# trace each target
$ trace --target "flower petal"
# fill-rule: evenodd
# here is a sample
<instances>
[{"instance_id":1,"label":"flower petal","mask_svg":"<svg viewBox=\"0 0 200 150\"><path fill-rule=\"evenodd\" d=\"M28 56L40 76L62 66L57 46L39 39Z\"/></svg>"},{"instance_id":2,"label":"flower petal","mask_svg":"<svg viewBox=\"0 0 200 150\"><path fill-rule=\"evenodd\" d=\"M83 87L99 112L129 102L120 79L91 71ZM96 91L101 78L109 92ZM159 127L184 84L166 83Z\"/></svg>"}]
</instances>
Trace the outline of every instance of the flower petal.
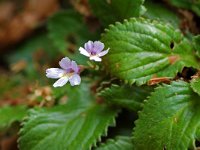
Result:
<instances>
[{"instance_id":1,"label":"flower petal","mask_svg":"<svg viewBox=\"0 0 200 150\"><path fill-rule=\"evenodd\" d=\"M78 85L80 84L81 80L80 76L78 74L74 74L69 80L69 81L71 85L71 86Z\"/></svg>"},{"instance_id":2,"label":"flower petal","mask_svg":"<svg viewBox=\"0 0 200 150\"><path fill-rule=\"evenodd\" d=\"M80 53L88 57L91 55L87 52L89 51L86 51L84 48L80 47L79 49Z\"/></svg>"},{"instance_id":3,"label":"flower petal","mask_svg":"<svg viewBox=\"0 0 200 150\"><path fill-rule=\"evenodd\" d=\"M101 52L104 48L104 44L103 43L99 41L95 41L94 43L94 47L93 52L96 52L97 54Z\"/></svg>"},{"instance_id":4,"label":"flower petal","mask_svg":"<svg viewBox=\"0 0 200 150\"><path fill-rule=\"evenodd\" d=\"M71 62L69 58L67 57L63 58L62 58L60 62L59 60L59 64L61 68L65 69L69 69L71 66Z\"/></svg>"},{"instance_id":5,"label":"flower petal","mask_svg":"<svg viewBox=\"0 0 200 150\"><path fill-rule=\"evenodd\" d=\"M90 60L92 60L100 62L102 59L100 57L96 56L92 56L91 55Z\"/></svg>"},{"instance_id":6,"label":"flower petal","mask_svg":"<svg viewBox=\"0 0 200 150\"><path fill-rule=\"evenodd\" d=\"M75 71L73 72L78 73L79 72L79 68L76 62L74 61L71 62L71 68Z\"/></svg>"},{"instance_id":7,"label":"flower petal","mask_svg":"<svg viewBox=\"0 0 200 150\"><path fill-rule=\"evenodd\" d=\"M92 41L88 41L88 42L84 44L84 46L85 50L89 53L91 53L92 50L94 46L94 43Z\"/></svg>"},{"instance_id":8,"label":"flower petal","mask_svg":"<svg viewBox=\"0 0 200 150\"><path fill-rule=\"evenodd\" d=\"M98 56L101 57L105 55L109 52L109 49L105 50L99 53Z\"/></svg>"},{"instance_id":9,"label":"flower petal","mask_svg":"<svg viewBox=\"0 0 200 150\"><path fill-rule=\"evenodd\" d=\"M53 85L55 87L61 87L67 83L69 79L67 76L65 76L56 81Z\"/></svg>"},{"instance_id":10,"label":"flower petal","mask_svg":"<svg viewBox=\"0 0 200 150\"><path fill-rule=\"evenodd\" d=\"M62 69L58 68L50 68L46 70L46 77L56 79L62 77L65 73L66 72Z\"/></svg>"}]
</instances>

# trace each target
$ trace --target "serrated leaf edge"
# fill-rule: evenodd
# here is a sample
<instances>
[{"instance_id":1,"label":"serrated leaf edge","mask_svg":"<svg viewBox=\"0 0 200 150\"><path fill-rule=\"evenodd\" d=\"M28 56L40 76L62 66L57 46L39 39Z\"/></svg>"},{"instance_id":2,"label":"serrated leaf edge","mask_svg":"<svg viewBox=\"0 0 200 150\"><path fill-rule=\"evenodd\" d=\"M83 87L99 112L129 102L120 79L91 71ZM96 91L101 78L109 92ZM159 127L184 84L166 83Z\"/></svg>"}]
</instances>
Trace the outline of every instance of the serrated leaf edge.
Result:
<instances>
[{"instance_id":1,"label":"serrated leaf edge","mask_svg":"<svg viewBox=\"0 0 200 150\"><path fill-rule=\"evenodd\" d=\"M118 115L121 110L119 108L116 113L116 115L112 120L111 119L109 123L108 121L105 129L102 133L102 134L99 135L93 143L89 146L89 150L93 149L92 148L92 147L96 147L98 142L101 142L103 136L107 136L109 126L110 127L115 127L116 125L116 119ZM24 119L21 123L20 125L21 127L18 133L19 137L17 140L17 146L20 150L20 141L22 137L21 135L23 134L24 130L23 126L25 126L31 118L29 117L33 115L34 115L34 111L36 110L32 109L31 110L30 109L26 118L24 118Z\"/></svg>"}]
</instances>

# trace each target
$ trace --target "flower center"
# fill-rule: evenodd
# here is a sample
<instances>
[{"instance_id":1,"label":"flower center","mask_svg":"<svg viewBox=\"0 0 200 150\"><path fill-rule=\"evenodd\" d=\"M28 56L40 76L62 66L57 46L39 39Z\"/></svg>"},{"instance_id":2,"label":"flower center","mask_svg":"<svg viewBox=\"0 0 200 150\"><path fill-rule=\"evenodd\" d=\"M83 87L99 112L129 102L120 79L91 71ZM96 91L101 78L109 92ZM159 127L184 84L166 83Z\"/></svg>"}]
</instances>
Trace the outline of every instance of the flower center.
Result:
<instances>
[{"instance_id":1,"label":"flower center","mask_svg":"<svg viewBox=\"0 0 200 150\"><path fill-rule=\"evenodd\" d=\"M92 51L91 54L92 55L94 55L92 56L96 55L96 52Z\"/></svg>"},{"instance_id":2,"label":"flower center","mask_svg":"<svg viewBox=\"0 0 200 150\"><path fill-rule=\"evenodd\" d=\"M74 75L74 70L71 68L70 68L67 70L66 71L63 75L63 78L65 76L69 78L73 75Z\"/></svg>"}]
</instances>

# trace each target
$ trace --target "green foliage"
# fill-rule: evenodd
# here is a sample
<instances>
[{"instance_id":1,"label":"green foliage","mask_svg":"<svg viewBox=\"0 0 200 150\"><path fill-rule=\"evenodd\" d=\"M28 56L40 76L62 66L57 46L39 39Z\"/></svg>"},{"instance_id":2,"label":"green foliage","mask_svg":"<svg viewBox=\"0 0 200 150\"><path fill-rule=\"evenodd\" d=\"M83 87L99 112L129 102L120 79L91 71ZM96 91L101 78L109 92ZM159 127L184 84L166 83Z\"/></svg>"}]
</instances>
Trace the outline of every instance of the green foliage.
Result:
<instances>
[{"instance_id":1,"label":"green foliage","mask_svg":"<svg viewBox=\"0 0 200 150\"><path fill-rule=\"evenodd\" d=\"M4 130L3 129L10 126L13 122L20 121L24 118L27 112L27 107L23 106L3 106L5 107L1 107L0 110L0 130Z\"/></svg>"},{"instance_id":2,"label":"green foliage","mask_svg":"<svg viewBox=\"0 0 200 150\"><path fill-rule=\"evenodd\" d=\"M194 55L192 55L192 47L190 43L184 38L180 31L176 30L170 26L160 22L140 18L138 19L134 18L128 21L126 20L123 24L117 23L113 26L112 24L110 27L102 37L102 41L105 43L106 47L110 48L109 54L104 57L103 62L106 68L112 75L132 84L136 82L137 85L141 85L146 83L149 80L154 77L175 77L178 72L182 71L183 67L187 66L188 67L192 66L198 68L199 64L196 59Z\"/></svg>"},{"instance_id":3,"label":"green foliage","mask_svg":"<svg viewBox=\"0 0 200 150\"><path fill-rule=\"evenodd\" d=\"M25 121L20 133L21 136L19 141L19 145L21 150L25 150L29 147L29 150L42 150L46 149L51 150L59 150L68 149L72 150L89 149L96 144L96 142L100 140L102 135L106 135L108 126L115 124L115 117L118 111L118 110L109 107L104 104L99 104L95 102L95 98L92 95L90 91L88 83L83 83L78 87L68 88L68 92L71 93L67 104L48 109L35 109L31 111L27 120Z\"/></svg>"},{"instance_id":4,"label":"green foliage","mask_svg":"<svg viewBox=\"0 0 200 150\"><path fill-rule=\"evenodd\" d=\"M127 108L131 110L136 111L140 110L142 107L142 103L150 93L153 89L149 87L145 86L140 87L134 86L130 86L124 85L120 86L116 85L111 85L111 87L105 89L100 92L99 95L103 97L106 101L107 102L123 107Z\"/></svg>"},{"instance_id":5,"label":"green foliage","mask_svg":"<svg viewBox=\"0 0 200 150\"><path fill-rule=\"evenodd\" d=\"M119 136L114 139L111 139L107 140L107 142L100 145L100 147L95 150L133 150L134 148L131 138L126 136Z\"/></svg>"},{"instance_id":6,"label":"green foliage","mask_svg":"<svg viewBox=\"0 0 200 150\"><path fill-rule=\"evenodd\" d=\"M150 19L159 19L164 22L169 23L175 27L176 28L178 28L180 23L180 19L178 17L175 12L172 11L166 7L165 6L165 5L149 1L146 1L145 4L144 4L147 10L145 14L143 15L146 17Z\"/></svg>"},{"instance_id":7,"label":"green foliage","mask_svg":"<svg viewBox=\"0 0 200 150\"><path fill-rule=\"evenodd\" d=\"M200 1L198 0L168 0L169 2L170 3L175 6L181 8L183 8L188 9L194 11L199 17L200 15Z\"/></svg>"},{"instance_id":8,"label":"green foliage","mask_svg":"<svg viewBox=\"0 0 200 150\"><path fill-rule=\"evenodd\" d=\"M105 0L89 0L89 2L94 14L98 17L102 24L106 26L117 21L122 21L125 19L127 19L133 17L137 17L144 13L145 9L143 5L144 0Z\"/></svg>"},{"instance_id":9,"label":"green foliage","mask_svg":"<svg viewBox=\"0 0 200 150\"><path fill-rule=\"evenodd\" d=\"M172 82L171 85L164 85L157 88L153 94L149 97L148 101L144 104L144 108L140 114L139 113L139 118L136 122L136 126L133 133L134 139L134 143L135 149L141 150L142 149L150 149L154 150L169 149L178 150L195 149L195 138L200 138L197 135L197 130L200 126L200 119L199 121L200 113L200 100L199 102L200 97L190 88L190 84L182 81Z\"/></svg>"},{"instance_id":10,"label":"green foliage","mask_svg":"<svg viewBox=\"0 0 200 150\"><path fill-rule=\"evenodd\" d=\"M191 87L193 90L195 92L200 95L200 78L196 78L198 79L193 79L191 83Z\"/></svg>"},{"instance_id":11,"label":"green foliage","mask_svg":"<svg viewBox=\"0 0 200 150\"><path fill-rule=\"evenodd\" d=\"M193 44L196 51L198 57L200 57L200 35L196 35L198 36L194 36L193 39Z\"/></svg>"}]
</instances>

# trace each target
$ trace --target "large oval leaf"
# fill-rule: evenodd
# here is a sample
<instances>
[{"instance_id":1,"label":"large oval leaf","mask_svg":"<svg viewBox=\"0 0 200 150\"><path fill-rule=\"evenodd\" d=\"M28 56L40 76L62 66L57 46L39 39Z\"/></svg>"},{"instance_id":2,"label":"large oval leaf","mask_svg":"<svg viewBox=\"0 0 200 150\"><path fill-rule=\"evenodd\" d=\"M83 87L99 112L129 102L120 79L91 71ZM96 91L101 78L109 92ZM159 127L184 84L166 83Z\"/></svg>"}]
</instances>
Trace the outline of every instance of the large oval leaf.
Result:
<instances>
[{"instance_id":1,"label":"large oval leaf","mask_svg":"<svg viewBox=\"0 0 200 150\"><path fill-rule=\"evenodd\" d=\"M27 148L30 150L68 150L87 150L96 144L96 142L100 140L102 135L108 134L107 133L108 126L115 124L115 117L118 111L116 109L110 108L103 104L96 103L94 98L90 92L89 85L82 82L81 86L78 87L68 88L69 99L67 105L57 106L53 108L45 109L35 109L31 111L29 116L27 120L23 123L23 127L20 132L19 146L21 150L27 150Z\"/></svg>"},{"instance_id":2,"label":"large oval leaf","mask_svg":"<svg viewBox=\"0 0 200 150\"><path fill-rule=\"evenodd\" d=\"M133 133L134 139L134 145L136 150L147 150L145 149L154 150L164 150L162 149L171 150L180 150L195 149L195 138L199 138L198 132L200 125L200 97L190 88L190 84L182 81L174 82L170 85L159 86L144 105L143 111L139 114L139 118L136 122L136 126Z\"/></svg>"},{"instance_id":3,"label":"large oval leaf","mask_svg":"<svg viewBox=\"0 0 200 150\"><path fill-rule=\"evenodd\" d=\"M181 33L170 26L159 22L147 20L142 18L138 19L133 18L132 20L126 21L122 24L118 23L114 26L112 25L106 32L102 37L102 41L105 43L106 47L110 47L109 53L104 57L103 61L107 70L113 75L130 83L136 82L136 84L140 85L144 84L153 77L175 77L178 71L182 70L184 66L190 66L199 67L198 63L195 57L192 53L192 47L188 41L184 39Z\"/></svg>"}]
</instances>

